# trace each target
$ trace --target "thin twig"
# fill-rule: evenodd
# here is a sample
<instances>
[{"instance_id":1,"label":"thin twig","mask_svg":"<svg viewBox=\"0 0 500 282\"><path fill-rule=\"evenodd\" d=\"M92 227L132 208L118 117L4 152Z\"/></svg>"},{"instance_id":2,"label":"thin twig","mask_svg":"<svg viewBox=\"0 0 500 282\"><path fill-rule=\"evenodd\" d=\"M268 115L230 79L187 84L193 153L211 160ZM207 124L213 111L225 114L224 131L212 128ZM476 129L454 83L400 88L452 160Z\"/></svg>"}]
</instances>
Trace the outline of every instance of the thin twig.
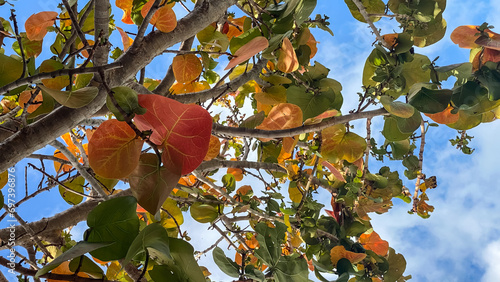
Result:
<instances>
[{"instance_id":1,"label":"thin twig","mask_svg":"<svg viewBox=\"0 0 500 282\"><path fill-rule=\"evenodd\" d=\"M419 157L418 170L418 174L415 186L415 189L413 197L413 206L412 210L413 212L417 212L417 207L419 202L418 195L419 190L421 182L425 177L422 171L423 169L423 158L425 143L425 124L423 120L421 122L420 129L421 129Z\"/></svg>"},{"instance_id":2,"label":"thin twig","mask_svg":"<svg viewBox=\"0 0 500 282\"><path fill-rule=\"evenodd\" d=\"M108 196L104 191L99 182L81 165L73 154L58 140L51 141L49 144L59 150L71 163L73 167L77 169L77 170L90 184L97 194L107 200Z\"/></svg>"},{"instance_id":3,"label":"thin twig","mask_svg":"<svg viewBox=\"0 0 500 282\"><path fill-rule=\"evenodd\" d=\"M364 6L361 2L360 0L352 0L355 5L357 6L360 13L371 28L377 39L382 45L388 49L392 49L392 46L384 40L380 34L379 30L376 28L373 22L370 18Z\"/></svg>"},{"instance_id":4,"label":"thin twig","mask_svg":"<svg viewBox=\"0 0 500 282\"><path fill-rule=\"evenodd\" d=\"M14 89L20 86L28 84L32 84L39 81L43 79L52 78L59 76L73 74L93 73L97 73L101 70L107 70L116 69L122 67L122 63L111 63L103 66L83 68L61 69L56 71L44 73L40 73L36 75L20 79L6 85L0 88L0 94L5 94Z\"/></svg>"},{"instance_id":5,"label":"thin twig","mask_svg":"<svg viewBox=\"0 0 500 282\"><path fill-rule=\"evenodd\" d=\"M16 17L16 16L14 13L15 9L11 9L11 15L10 19L13 21L14 29L17 41L19 46L23 64L23 70L21 75L20 78L22 78L25 76L26 72L27 65L25 56L22 43L21 37L19 33L18 28Z\"/></svg>"},{"instance_id":6,"label":"thin twig","mask_svg":"<svg viewBox=\"0 0 500 282\"><path fill-rule=\"evenodd\" d=\"M80 27L79 22L76 15L75 14L67 0L62 0L65 7L69 15L74 29L78 35L81 41L84 45L85 46L89 46L89 44L85 37L85 35L82 31Z\"/></svg>"},{"instance_id":7,"label":"thin twig","mask_svg":"<svg viewBox=\"0 0 500 282\"><path fill-rule=\"evenodd\" d=\"M201 257L203 255L216 247L225 237L223 236L221 236L215 243L206 249L200 252L196 253L195 258L197 260L199 260Z\"/></svg>"},{"instance_id":8,"label":"thin twig","mask_svg":"<svg viewBox=\"0 0 500 282\"><path fill-rule=\"evenodd\" d=\"M371 119L373 118L369 117L366 122L366 127L367 135L366 140L367 146L365 152L365 159L364 164L363 175L367 175L366 174L368 171L368 164L371 146Z\"/></svg>"}]
</instances>

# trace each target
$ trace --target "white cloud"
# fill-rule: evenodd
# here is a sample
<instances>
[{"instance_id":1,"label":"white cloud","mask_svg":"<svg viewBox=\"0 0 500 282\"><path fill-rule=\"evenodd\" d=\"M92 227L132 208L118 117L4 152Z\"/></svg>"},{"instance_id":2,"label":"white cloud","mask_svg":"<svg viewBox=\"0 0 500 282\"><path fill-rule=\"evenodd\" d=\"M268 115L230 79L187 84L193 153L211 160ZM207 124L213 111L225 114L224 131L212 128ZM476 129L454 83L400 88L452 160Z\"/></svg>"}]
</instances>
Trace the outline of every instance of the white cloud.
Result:
<instances>
[{"instance_id":1,"label":"white cloud","mask_svg":"<svg viewBox=\"0 0 500 282\"><path fill-rule=\"evenodd\" d=\"M485 268L486 270L481 280L485 282L494 281L498 280L500 276L500 268L498 268L498 261L500 261L500 240L492 242L485 247L482 256L482 261L486 266Z\"/></svg>"}]
</instances>

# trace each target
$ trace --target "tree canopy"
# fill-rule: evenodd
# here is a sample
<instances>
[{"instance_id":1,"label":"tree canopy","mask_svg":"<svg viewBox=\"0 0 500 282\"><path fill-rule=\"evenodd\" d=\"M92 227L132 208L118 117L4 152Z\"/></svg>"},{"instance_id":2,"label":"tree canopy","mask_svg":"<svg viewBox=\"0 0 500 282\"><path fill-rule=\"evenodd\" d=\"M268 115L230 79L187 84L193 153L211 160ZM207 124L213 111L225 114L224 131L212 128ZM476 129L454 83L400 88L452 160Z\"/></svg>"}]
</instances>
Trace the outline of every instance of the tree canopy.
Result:
<instances>
[{"instance_id":1,"label":"tree canopy","mask_svg":"<svg viewBox=\"0 0 500 282\"><path fill-rule=\"evenodd\" d=\"M466 154L472 154L467 130L500 117L500 37L488 24L459 26L451 33L451 40L461 48L470 49L470 59L457 58L456 64L440 66L437 59L418 54L416 47L424 48L444 39L447 25L443 15L447 0L344 0L353 17L371 29L374 44L362 47L372 50L365 62L358 93L343 93L343 86L329 74L331 66L314 59L317 52L324 52L313 34L319 29L334 36L328 15L313 14L318 0L115 0L65 0L20 22L18 2L0 0L0 6L11 8L10 18L0 18L0 88L2 112L0 116L0 197L5 211L0 217L9 227L0 230L0 264L22 280L27 278L72 281L206 281L212 272L222 272L235 281L306 281L312 277L322 281L407 281L412 275L405 273L406 259L373 229L370 215L387 213L395 201L405 201L413 215L428 219L434 210L431 190L437 187L437 178L422 168L428 129L439 130L446 126L458 131L458 137L451 143ZM56 187L69 208L48 218L22 217L15 210ZM202 223L221 237L196 251L190 243L192 234L202 231L186 229L183 223L191 221ZM37 158L27 166L42 180L20 187L15 180L22 177L18 161ZM399 31L381 35L377 21L397 20ZM208 269L197 264L198 257L210 253L219 269ZM391 160L404 167L404 176L388 165L372 170L370 164ZM71 227L85 220L88 228L81 239L71 235ZM372 122L378 119L383 125L381 138L374 138ZM237 254L232 258L218 245L224 240ZM354 109L341 108L345 101L357 101ZM404 187L402 179L413 180L414 187ZM168 64L158 68L158 61L167 58ZM38 150L51 147L49 155Z\"/></svg>"}]
</instances>

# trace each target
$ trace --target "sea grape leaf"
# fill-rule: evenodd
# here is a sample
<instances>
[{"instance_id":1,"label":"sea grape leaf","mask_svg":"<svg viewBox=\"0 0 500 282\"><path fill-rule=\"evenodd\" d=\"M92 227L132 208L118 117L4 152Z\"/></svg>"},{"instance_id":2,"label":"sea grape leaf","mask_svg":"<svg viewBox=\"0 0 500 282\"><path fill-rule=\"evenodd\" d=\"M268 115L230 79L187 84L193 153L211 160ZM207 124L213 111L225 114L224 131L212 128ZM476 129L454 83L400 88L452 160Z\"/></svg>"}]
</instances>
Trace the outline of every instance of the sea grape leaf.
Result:
<instances>
[{"instance_id":1,"label":"sea grape leaf","mask_svg":"<svg viewBox=\"0 0 500 282\"><path fill-rule=\"evenodd\" d=\"M152 134L150 140L154 143L164 148L162 159L164 166L172 172L184 175L190 173L200 165L207 153L209 145L212 128L212 117L206 110L197 105L191 104L187 105L159 95L151 94L139 94L139 104L148 110L144 115L136 115L134 119L137 126L140 130L152 130Z\"/></svg>"},{"instance_id":2,"label":"sea grape leaf","mask_svg":"<svg viewBox=\"0 0 500 282\"><path fill-rule=\"evenodd\" d=\"M180 83L189 83L197 79L200 75L203 69L202 64L200 60L196 55L192 54L184 54L182 55L178 55L173 58L172 67L175 79Z\"/></svg>"},{"instance_id":3,"label":"sea grape leaf","mask_svg":"<svg viewBox=\"0 0 500 282\"><path fill-rule=\"evenodd\" d=\"M81 241L78 242L71 248L47 264L36 273L35 278L36 278L47 273L61 264L61 263L83 255L86 253L91 252L97 249L105 247L114 243L110 242L106 243L101 242L95 243Z\"/></svg>"},{"instance_id":4,"label":"sea grape leaf","mask_svg":"<svg viewBox=\"0 0 500 282\"><path fill-rule=\"evenodd\" d=\"M246 61L255 55L264 50L269 46L269 42L264 36L259 36L254 38L239 48L234 53L234 58L230 60L228 64L225 69L227 70L236 66Z\"/></svg>"},{"instance_id":5,"label":"sea grape leaf","mask_svg":"<svg viewBox=\"0 0 500 282\"><path fill-rule=\"evenodd\" d=\"M322 130L322 138L321 155L331 163L335 163L342 159L352 163L362 157L366 148L366 140L355 133L351 132L346 132L345 125L341 124L339 125L335 125Z\"/></svg>"},{"instance_id":6,"label":"sea grape leaf","mask_svg":"<svg viewBox=\"0 0 500 282\"><path fill-rule=\"evenodd\" d=\"M97 175L107 178L113 178L118 179L128 176L138 165L142 147L144 141L137 138L135 133L127 123L116 120L107 120L100 125L93 135L89 142L88 156L90 165Z\"/></svg>"},{"instance_id":7,"label":"sea grape leaf","mask_svg":"<svg viewBox=\"0 0 500 282\"><path fill-rule=\"evenodd\" d=\"M91 255L103 261L117 260L125 257L130 246L139 232L139 219L136 214L137 200L131 196L113 198L101 203L88 214L87 223L89 227L85 233L88 242L93 243L112 243L111 245L94 250L90 252Z\"/></svg>"},{"instance_id":8,"label":"sea grape leaf","mask_svg":"<svg viewBox=\"0 0 500 282\"><path fill-rule=\"evenodd\" d=\"M93 86L81 88L73 91L61 91L53 89L40 85L37 86L45 92L55 99L60 104L70 108L80 108L88 104L98 95L99 89Z\"/></svg>"},{"instance_id":9,"label":"sea grape leaf","mask_svg":"<svg viewBox=\"0 0 500 282\"><path fill-rule=\"evenodd\" d=\"M139 163L133 172L128 176L131 189L139 204L142 207L152 214L156 214L157 212L168 197L180 178L180 173L174 173L164 167L160 167L160 161L157 155L152 153L147 153L140 156Z\"/></svg>"},{"instance_id":10,"label":"sea grape leaf","mask_svg":"<svg viewBox=\"0 0 500 282\"><path fill-rule=\"evenodd\" d=\"M63 198L67 203L71 205L76 205L83 201L83 196L72 193L68 191L61 185L59 185L59 192ZM85 179L81 176L78 177L63 184L69 189L83 194L84 193L84 189Z\"/></svg>"},{"instance_id":11,"label":"sea grape leaf","mask_svg":"<svg viewBox=\"0 0 500 282\"><path fill-rule=\"evenodd\" d=\"M148 252L160 258L165 261L172 258L170 254L169 238L165 229L158 223L151 223L144 228L137 236L131 244L124 259L122 263L124 265L128 264L135 256Z\"/></svg>"},{"instance_id":12,"label":"sea grape leaf","mask_svg":"<svg viewBox=\"0 0 500 282\"><path fill-rule=\"evenodd\" d=\"M212 252L214 261L221 270L227 275L231 277L235 277L235 278L239 277L239 268L241 267L232 260L225 255L223 250L219 247L216 247Z\"/></svg>"}]
</instances>

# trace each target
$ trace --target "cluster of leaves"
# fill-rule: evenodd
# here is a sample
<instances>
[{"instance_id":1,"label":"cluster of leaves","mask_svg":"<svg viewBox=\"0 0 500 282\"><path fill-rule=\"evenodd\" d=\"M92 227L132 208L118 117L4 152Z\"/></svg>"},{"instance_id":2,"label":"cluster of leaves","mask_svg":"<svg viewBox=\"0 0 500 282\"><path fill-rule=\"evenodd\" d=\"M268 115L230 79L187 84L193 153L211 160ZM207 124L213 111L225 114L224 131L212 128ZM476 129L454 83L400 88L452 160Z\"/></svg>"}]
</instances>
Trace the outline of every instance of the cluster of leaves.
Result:
<instances>
[{"instance_id":1,"label":"cluster of leaves","mask_svg":"<svg viewBox=\"0 0 500 282\"><path fill-rule=\"evenodd\" d=\"M0 88L4 92L2 124L12 119L26 125L42 120L60 106L78 110L94 102L105 89L108 118L93 128L81 127L61 136L66 144L46 158L53 161L61 197L70 205L80 205L84 197L98 197L101 202L87 214L87 230L82 241L76 242L65 236L64 243L46 252L37 277L53 274L72 274L99 279L130 280L127 264L143 271L140 276L152 281L205 281L211 273L197 265L188 231L181 232L186 211L195 222L208 223L226 237L230 231L234 236L230 244L237 251L234 259L228 257L220 247L212 246L213 259L224 273L241 281L306 281L310 271L321 281L326 281L325 274L336 274L339 281L407 281L405 258L389 246L372 228L370 213L388 213L395 197L413 205L411 211L426 219L435 208L428 204L427 189L436 188L436 177L426 178L422 171L424 139L432 123L422 117L464 132L452 144L471 154L465 130L498 118L500 72L498 68L499 36L486 25L458 27L452 34L452 40L461 47L471 49L471 62L441 67L425 56L414 52L413 46L424 47L440 41L447 27L442 15L446 0L424 0L418 1L344 0L355 19L375 23L389 9L401 24L402 32L380 36L364 67L359 107L348 114L340 112L344 100L341 83L328 77L330 69L313 59L318 49L311 28L319 28L332 34L326 16L310 17L317 0L290 0L284 1L238 0L239 11L224 14L219 21L197 27L195 47L179 51L172 61L170 78L176 83L155 80L143 76L124 85L108 85L103 68L114 67L113 63L89 71L95 62L94 53L107 44L101 33L96 33L93 1L89 1L79 12L62 7L60 12L46 11L32 15L25 23L25 32L18 33L9 21L2 19L1 39L12 37L12 55L0 54ZM180 30L174 8L178 1L116 0L115 5L124 12L120 23L140 30L150 23L153 29L144 40L139 34L133 39L111 19L108 32L118 32L124 44L105 55L121 64L122 57L148 51L136 46L152 37ZM369 157L401 161L406 178L417 181L414 196L405 188L398 172L384 166L375 172L368 169ZM370 136L370 119L384 114L383 146ZM50 50L55 57L37 63L47 32L57 33ZM354 132L348 121L368 117L366 137ZM317 197L320 188L331 193L331 210L327 210ZM227 76L221 76L215 70L225 56L229 57ZM452 76L457 77L453 89L443 89L441 82ZM130 187L131 196L114 188L120 180ZM258 180L250 185L238 185L241 180L252 175ZM196 4L192 13L203 11L211 1ZM268 170L269 176L253 173L250 168ZM366 111L367 107L379 103L384 109ZM4 172L0 177L2 188L8 181ZM252 107L253 113L243 112L244 105ZM228 167L227 172L220 175L219 167ZM240 220L248 221L248 227L238 224ZM85 38L93 34L96 42ZM228 230L217 227L221 222ZM197 104L180 103L188 100Z\"/></svg>"}]
</instances>

